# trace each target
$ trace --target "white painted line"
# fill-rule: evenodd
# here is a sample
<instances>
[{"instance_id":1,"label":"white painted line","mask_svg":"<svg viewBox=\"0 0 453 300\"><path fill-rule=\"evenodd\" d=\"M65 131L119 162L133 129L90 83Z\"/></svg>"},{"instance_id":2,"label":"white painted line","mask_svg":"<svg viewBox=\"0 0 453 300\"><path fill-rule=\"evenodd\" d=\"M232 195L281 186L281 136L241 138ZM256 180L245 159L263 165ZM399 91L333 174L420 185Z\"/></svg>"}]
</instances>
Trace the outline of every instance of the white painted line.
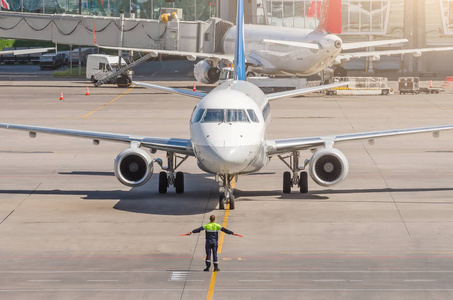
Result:
<instances>
[{"instance_id":1,"label":"white painted line","mask_svg":"<svg viewBox=\"0 0 453 300\"><path fill-rule=\"evenodd\" d=\"M318 280L314 280L312 281L321 282L343 282L347 280L339 279L320 279Z\"/></svg>"},{"instance_id":2,"label":"white painted line","mask_svg":"<svg viewBox=\"0 0 453 300\"><path fill-rule=\"evenodd\" d=\"M363 280L348 280L351 282L363 282Z\"/></svg>"},{"instance_id":3,"label":"white painted line","mask_svg":"<svg viewBox=\"0 0 453 300\"><path fill-rule=\"evenodd\" d=\"M117 282L120 280L87 280L87 282Z\"/></svg>"},{"instance_id":4,"label":"white painted line","mask_svg":"<svg viewBox=\"0 0 453 300\"><path fill-rule=\"evenodd\" d=\"M410 280L403 280L406 282L434 282L437 280L431 279L414 279Z\"/></svg>"}]
</instances>

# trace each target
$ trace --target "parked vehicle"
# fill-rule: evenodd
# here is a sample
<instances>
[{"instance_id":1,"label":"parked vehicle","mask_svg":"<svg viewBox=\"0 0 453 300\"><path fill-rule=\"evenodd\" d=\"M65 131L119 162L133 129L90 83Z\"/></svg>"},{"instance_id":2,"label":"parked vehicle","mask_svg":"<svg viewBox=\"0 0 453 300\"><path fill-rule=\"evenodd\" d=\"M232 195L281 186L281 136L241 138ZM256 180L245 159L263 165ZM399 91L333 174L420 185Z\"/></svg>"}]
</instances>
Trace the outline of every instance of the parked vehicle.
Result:
<instances>
[{"instance_id":1,"label":"parked vehicle","mask_svg":"<svg viewBox=\"0 0 453 300\"><path fill-rule=\"evenodd\" d=\"M92 47L88 47L84 48L81 48L81 65L84 66L86 65L88 55L96 53L98 53L98 48ZM71 51L70 50L68 58L69 62L67 63L74 65L78 65L79 63L79 49L75 49Z\"/></svg>"},{"instance_id":2,"label":"parked vehicle","mask_svg":"<svg viewBox=\"0 0 453 300\"><path fill-rule=\"evenodd\" d=\"M64 53L47 53L40 56L39 65L41 69L41 70L48 69L56 69L64 65L64 61L65 57L64 58Z\"/></svg>"},{"instance_id":3,"label":"parked vehicle","mask_svg":"<svg viewBox=\"0 0 453 300\"><path fill-rule=\"evenodd\" d=\"M398 87L400 94L404 94L408 93L417 94L420 92L420 81L419 77L399 77L398 80Z\"/></svg>"},{"instance_id":4,"label":"parked vehicle","mask_svg":"<svg viewBox=\"0 0 453 300\"><path fill-rule=\"evenodd\" d=\"M121 59L121 66L118 66L119 58L118 56L107 55L103 54L92 54L88 55L86 67L86 78L90 80L95 84L101 79L114 73L120 69L126 67L127 63L123 57ZM118 76L114 76L111 80L109 79L107 83L122 85L127 85L131 83L132 70L129 70L124 73L118 74Z\"/></svg>"}]
</instances>

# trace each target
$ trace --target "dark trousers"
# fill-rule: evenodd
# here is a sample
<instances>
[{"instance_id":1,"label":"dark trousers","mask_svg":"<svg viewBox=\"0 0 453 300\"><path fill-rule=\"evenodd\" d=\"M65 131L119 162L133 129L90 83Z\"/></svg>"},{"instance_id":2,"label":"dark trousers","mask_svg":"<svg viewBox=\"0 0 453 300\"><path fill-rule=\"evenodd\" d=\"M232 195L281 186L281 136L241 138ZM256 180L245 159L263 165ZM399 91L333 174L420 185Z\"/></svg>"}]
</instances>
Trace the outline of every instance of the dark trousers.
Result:
<instances>
[{"instance_id":1,"label":"dark trousers","mask_svg":"<svg viewBox=\"0 0 453 300\"><path fill-rule=\"evenodd\" d=\"M206 243L205 245L206 255L206 259L205 261L208 268L211 266L211 252L212 252L214 267L218 267L217 252L218 247L217 243Z\"/></svg>"}]
</instances>

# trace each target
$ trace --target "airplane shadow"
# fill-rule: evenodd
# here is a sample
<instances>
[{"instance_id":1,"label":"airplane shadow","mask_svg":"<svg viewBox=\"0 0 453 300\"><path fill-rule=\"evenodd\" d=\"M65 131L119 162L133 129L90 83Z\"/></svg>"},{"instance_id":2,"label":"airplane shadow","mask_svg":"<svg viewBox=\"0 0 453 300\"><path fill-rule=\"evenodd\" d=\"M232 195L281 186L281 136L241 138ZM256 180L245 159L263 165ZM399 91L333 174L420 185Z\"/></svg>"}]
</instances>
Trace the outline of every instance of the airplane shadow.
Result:
<instances>
[{"instance_id":1,"label":"airplane shadow","mask_svg":"<svg viewBox=\"0 0 453 300\"><path fill-rule=\"evenodd\" d=\"M185 173L185 192L182 194L176 194L173 187L169 187L167 194L159 194L157 190L157 180L158 176L153 176L150 182L141 187L133 188L127 191L123 190L62 190L58 189L52 190L44 190L40 189L34 190L0 190L0 194L41 195L79 196L84 200L119 200L112 208L119 210L136 213L160 215L192 215L214 211L218 204L217 192L211 195L211 188L213 185L213 179L207 178L210 174L195 174ZM59 174L71 176L89 175L94 176L114 176L112 172L75 171L71 172L59 172Z\"/></svg>"},{"instance_id":2,"label":"airplane shadow","mask_svg":"<svg viewBox=\"0 0 453 300\"><path fill-rule=\"evenodd\" d=\"M281 190L261 191L247 191L235 189L235 196L238 201L267 201L260 199L245 199L249 197L272 196L279 196L278 199L293 200L299 201L302 200L328 200L330 199L329 195L340 194L358 194L381 193L393 193L424 192L453 191L453 188L401 188L397 189L391 188L384 188L380 189L359 189L337 190L327 189L329 190L312 190L305 194L302 194L294 191L289 194L283 194ZM428 204L453 204L453 199L452 202L425 202ZM346 201L342 200L341 202L364 202L360 200L356 200ZM405 201L405 203L424 203L419 201L410 202ZM394 202L392 201L372 201L375 202ZM332 202L339 202L338 199Z\"/></svg>"}]
</instances>

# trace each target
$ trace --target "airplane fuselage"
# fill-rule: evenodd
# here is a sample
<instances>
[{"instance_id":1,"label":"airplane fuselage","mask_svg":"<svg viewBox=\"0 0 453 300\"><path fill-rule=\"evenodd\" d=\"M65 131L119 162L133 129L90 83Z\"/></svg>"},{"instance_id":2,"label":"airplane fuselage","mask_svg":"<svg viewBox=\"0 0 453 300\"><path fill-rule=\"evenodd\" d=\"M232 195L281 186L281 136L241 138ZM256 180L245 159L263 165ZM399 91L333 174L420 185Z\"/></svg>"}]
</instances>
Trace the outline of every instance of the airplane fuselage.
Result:
<instances>
[{"instance_id":1,"label":"airplane fuselage","mask_svg":"<svg viewBox=\"0 0 453 300\"><path fill-rule=\"evenodd\" d=\"M292 74L300 76L306 76L318 73L333 63L341 51L342 40L336 35L325 33L315 30L269 26L257 25L245 25L244 29L245 39L245 50L247 63L261 65L259 69L262 73L271 74ZM234 53L236 37L236 27L232 27L225 35L223 43L223 50L225 54L230 54ZM268 43L262 39L287 41L319 45L319 49L311 49L294 46Z\"/></svg>"},{"instance_id":2,"label":"airplane fuselage","mask_svg":"<svg viewBox=\"0 0 453 300\"><path fill-rule=\"evenodd\" d=\"M190 129L192 146L200 168L204 171L215 174L241 174L255 172L267 165L268 159L264 148L266 130L270 117L270 111L268 102L264 93L254 85L244 81L228 81L219 86L201 100L195 108L192 115Z\"/></svg>"}]
</instances>

